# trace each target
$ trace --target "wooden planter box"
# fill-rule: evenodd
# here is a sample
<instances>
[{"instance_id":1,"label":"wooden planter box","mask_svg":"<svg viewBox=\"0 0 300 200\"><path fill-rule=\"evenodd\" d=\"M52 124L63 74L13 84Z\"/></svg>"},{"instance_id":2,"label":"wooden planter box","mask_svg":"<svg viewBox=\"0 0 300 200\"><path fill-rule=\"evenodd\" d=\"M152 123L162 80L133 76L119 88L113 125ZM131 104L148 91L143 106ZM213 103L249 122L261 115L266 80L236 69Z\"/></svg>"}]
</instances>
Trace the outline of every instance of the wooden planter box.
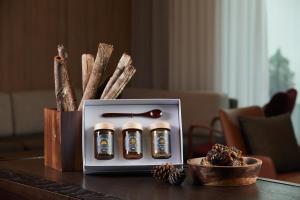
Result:
<instances>
[{"instance_id":1,"label":"wooden planter box","mask_svg":"<svg viewBox=\"0 0 300 200\"><path fill-rule=\"evenodd\" d=\"M44 165L60 171L81 171L82 169L82 112L78 111L70 112L60 112L55 109L45 108L44 111Z\"/></svg>"}]
</instances>

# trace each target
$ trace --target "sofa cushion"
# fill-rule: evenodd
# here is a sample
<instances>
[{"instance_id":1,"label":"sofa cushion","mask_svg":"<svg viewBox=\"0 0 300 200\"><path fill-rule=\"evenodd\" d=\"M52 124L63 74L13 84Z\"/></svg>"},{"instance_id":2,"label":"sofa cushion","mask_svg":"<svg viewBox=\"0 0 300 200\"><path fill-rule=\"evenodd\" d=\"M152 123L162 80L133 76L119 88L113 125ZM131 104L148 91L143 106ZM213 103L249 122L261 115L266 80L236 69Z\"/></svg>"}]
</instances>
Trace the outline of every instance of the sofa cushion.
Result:
<instances>
[{"instance_id":1,"label":"sofa cushion","mask_svg":"<svg viewBox=\"0 0 300 200\"><path fill-rule=\"evenodd\" d=\"M15 135L31 134L38 133L43 133L44 124L43 113L43 108L48 107L55 108L56 106L55 95L54 90L34 90L32 91L18 92L12 93L12 101L15 130ZM81 100L82 94L81 90L75 90L76 98L78 99L78 103Z\"/></svg>"},{"instance_id":2,"label":"sofa cushion","mask_svg":"<svg viewBox=\"0 0 300 200\"><path fill-rule=\"evenodd\" d=\"M273 159L277 172L288 172L293 171L300 170L300 154L299 150L295 136L292 124L289 114L285 114L277 116L268 118L264 117L240 117L239 119L241 124L242 132L246 142L249 147L250 153L258 155L263 155L271 157Z\"/></svg>"},{"instance_id":3,"label":"sofa cushion","mask_svg":"<svg viewBox=\"0 0 300 200\"><path fill-rule=\"evenodd\" d=\"M12 113L11 107L10 96L9 95L4 93L0 93L0 110L1 108L0 115L0 119L1 123L0 130L0 137L8 136L12 136L13 132L13 128Z\"/></svg>"},{"instance_id":4,"label":"sofa cushion","mask_svg":"<svg viewBox=\"0 0 300 200\"><path fill-rule=\"evenodd\" d=\"M248 116L263 117L264 115L262 108L258 106L251 106L247 107L232 109L221 109L220 112L220 117L223 130L227 145L236 147L242 151L246 154L249 153L247 147L244 142L241 131L240 130L240 126L238 118L241 116Z\"/></svg>"},{"instance_id":5,"label":"sofa cushion","mask_svg":"<svg viewBox=\"0 0 300 200\"><path fill-rule=\"evenodd\" d=\"M20 135L15 137L15 141L23 145L24 150L30 150L43 149L44 141L44 139L43 134L28 134L24 135Z\"/></svg>"},{"instance_id":6,"label":"sofa cushion","mask_svg":"<svg viewBox=\"0 0 300 200\"><path fill-rule=\"evenodd\" d=\"M28 158L39 157L43 156L43 149L39 149L35 150L27 150L19 151L11 152L13 151L7 152L0 152L0 161L7 160L25 159Z\"/></svg>"},{"instance_id":7,"label":"sofa cushion","mask_svg":"<svg viewBox=\"0 0 300 200\"><path fill-rule=\"evenodd\" d=\"M13 113L15 125L15 134L17 135L37 133L43 133L43 107L55 107L56 105L54 92L50 90L37 90L35 91L17 92L12 94Z\"/></svg>"},{"instance_id":8,"label":"sofa cushion","mask_svg":"<svg viewBox=\"0 0 300 200\"><path fill-rule=\"evenodd\" d=\"M28 151L43 150L44 139L43 134L26 134L22 135L14 136L2 137L0 140L0 157L3 157L3 155L8 155L11 153L23 151Z\"/></svg>"},{"instance_id":9,"label":"sofa cushion","mask_svg":"<svg viewBox=\"0 0 300 200\"><path fill-rule=\"evenodd\" d=\"M293 89L290 89L285 92L279 92L272 96L272 97L269 103L268 103L264 106L264 110L265 116L269 117L287 113L292 113L293 110L296 102L297 94L297 90Z\"/></svg>"},{"instance_id":10,"label":"sofa cushion","mask_svg":"<svg viewBox=\"0 0 300 200\"><path fill-rule=\"evenodd\" d=\"M12 140L8 139L9 140L1 138L0 143L0 156L3 153L11 152L15 152L22 151L24 150L24 146L20 143L17 141Z\"/></svg>"}]
</instances>

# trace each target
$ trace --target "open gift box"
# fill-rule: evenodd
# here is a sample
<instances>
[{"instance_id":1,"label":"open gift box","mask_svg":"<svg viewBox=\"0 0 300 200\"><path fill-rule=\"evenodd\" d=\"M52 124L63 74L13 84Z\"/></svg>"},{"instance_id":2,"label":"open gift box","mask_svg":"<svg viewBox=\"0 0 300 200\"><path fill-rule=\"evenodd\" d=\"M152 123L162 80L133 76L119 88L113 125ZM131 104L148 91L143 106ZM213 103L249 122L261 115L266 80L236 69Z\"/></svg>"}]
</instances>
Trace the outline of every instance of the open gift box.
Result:
<instances>
[{"instance_id":1,"label":"open gift box","mask_svg":"<svg viewBox=\"0 0 300 200\"><path fill-rule=\"evenodd\" d=\"M83 116L82 133L83 171L85 174L98 173L113 173L136 172L148 172L156 165L160 165L166 163L171 163L175 165L183 165L182 134L181 109L179 99L119 99L117 100L86 100L84 104L82 118ZM150 123L164 121L170 123L170 134L171 156L172 157L163 159L153 159L151 152L151 142ZM94 125L100 122L107 122L114 125L115 129L113 140L114 158L107 160L99 160L95 158L94 137ZM125 159L123 153L123 145L122 126L128 122L137 122L143 127L142 136L142 147L143 157L139 159ZM162 111L162 116L158 119L140 116L112 117L103 117L102 114L107 113L142 113L154 109L158 109Z\"/></svg>"}]
</instances>

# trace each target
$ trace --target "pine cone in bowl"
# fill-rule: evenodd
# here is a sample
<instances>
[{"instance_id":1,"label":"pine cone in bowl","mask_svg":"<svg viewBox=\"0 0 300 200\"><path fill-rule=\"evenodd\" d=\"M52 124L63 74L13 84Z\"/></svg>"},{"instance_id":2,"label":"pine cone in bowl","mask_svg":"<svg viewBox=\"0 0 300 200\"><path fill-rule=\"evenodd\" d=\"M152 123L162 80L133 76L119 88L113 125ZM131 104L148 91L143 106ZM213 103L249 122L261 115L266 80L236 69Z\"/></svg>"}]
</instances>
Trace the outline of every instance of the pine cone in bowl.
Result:
<instances>
[{"instance_id":1,"label":"pine cone in bowl","mask_svg":"<svg viewBox=\"0 0 300 200\"><path fill-rule=\"evenodd\" d=\"M236 186L247 185L255 183L261 167L262 161L258 159L250 157L243 157L241 151L234 147L229 147L219 144L215 144L211 150L208 153L206 157L204 157L189 159L187 162L193 178L202 184L206 185L215 186Z\"/></svg>"},{"instance_id":2,"label":"pine cone in bowl","mask_svg":"<svg viewBox=\"0 0 300 200\"><path fill-rule=\"evenodd\" d=\"M223 145L219 144L215 144L209 152L207 153L206 158L207 159L204 159L202 164L205 165L209 164L208 163L212 165L223 166L241 166L245 164L243 160L242 153L243 152L234 147L230 147Z\"/></svg>"}]
</instances>

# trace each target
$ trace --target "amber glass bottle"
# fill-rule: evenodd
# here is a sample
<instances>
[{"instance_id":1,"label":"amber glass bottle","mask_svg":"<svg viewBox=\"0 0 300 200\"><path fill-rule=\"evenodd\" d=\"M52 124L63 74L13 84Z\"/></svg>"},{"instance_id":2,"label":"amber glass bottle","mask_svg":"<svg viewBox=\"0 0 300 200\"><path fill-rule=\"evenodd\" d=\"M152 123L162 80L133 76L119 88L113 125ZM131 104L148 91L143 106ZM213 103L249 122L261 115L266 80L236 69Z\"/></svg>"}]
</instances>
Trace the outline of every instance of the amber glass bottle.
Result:
<instances>
[{"instance_id":1,"label":"amber glass bottle","mask_svg":"<svg viewBox=\"0 0 300 200\"><path fill-rule=\"evenodd\" d=\"M125 124L124 124L122 128L123 144L123 157L126 159L141 159L143 156L142 135L142 130L143 132L142 126L141 124L134 122L129 122Z\"/></svg>"},{"instance_id":2,"label":"amber glass bottle","mask_svg":"<svg viewBox=\"0 0 300 200\"><path fill-rule=\"evenodd\" d=\"M105 122L100 122L102 123L97 123L94 127L94 146L95 158L99 160L108 160L114 158L114 128L113 124Z\"/></svg>"},{"instance_id":3,"label":"amber glass bottle","mask_svg":"<svg viewBox=\"0 0 300 200\"><path fill-rule=\"evenodd\" d=\"M170 125L168 122L162 121L158 121L160 122L156 122L150 125L151 137L151 143L152 157L156 159L166 159L171 157L171 150L170 131Z\"/></svg>"}]
</instances>

